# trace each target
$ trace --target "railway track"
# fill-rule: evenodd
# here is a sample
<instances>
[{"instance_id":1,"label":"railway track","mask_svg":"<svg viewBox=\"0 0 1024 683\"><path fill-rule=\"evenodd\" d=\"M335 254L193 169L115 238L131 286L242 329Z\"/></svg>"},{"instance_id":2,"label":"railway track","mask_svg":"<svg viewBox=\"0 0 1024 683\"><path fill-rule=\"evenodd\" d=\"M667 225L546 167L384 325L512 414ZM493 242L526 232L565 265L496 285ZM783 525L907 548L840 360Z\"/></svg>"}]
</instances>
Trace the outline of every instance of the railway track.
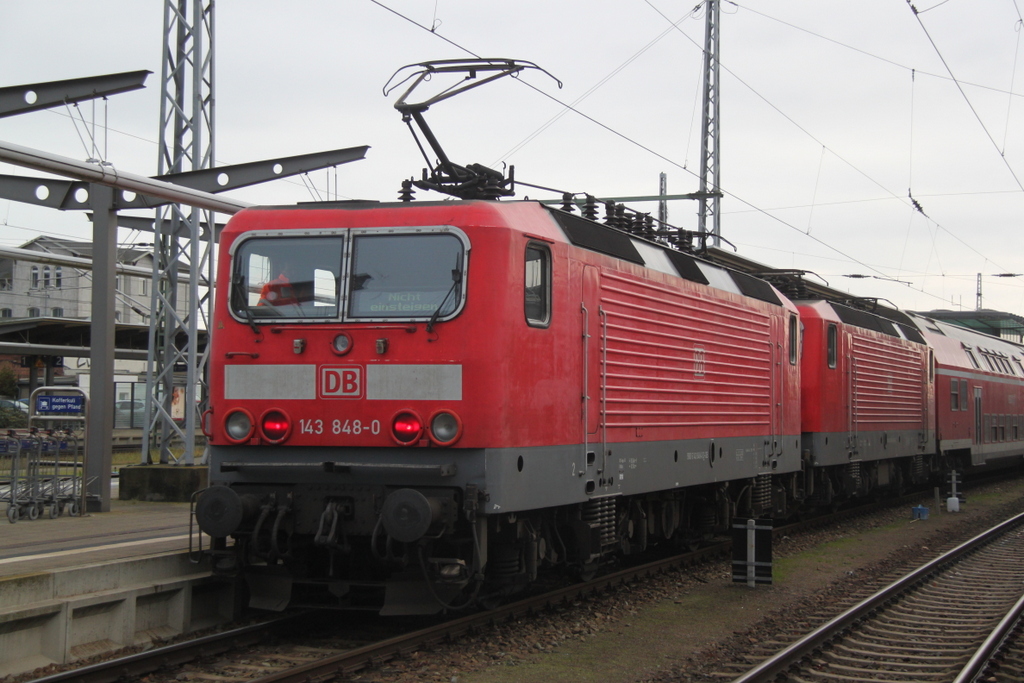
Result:
<instances>
[{"instance_id":1,"label":"railway track","mask_svg":"<svg viewBox=\"0 0 1024 683\"><path fill-rule=\"evenodd\" d=\"M314 646L289 642L280 646L271 645L254 654L243 648L301 627L316 637L315 617L326 625L337 612L305 613L208 636L36 679L32 683L106 683L135 680L145 675L152 682L178 680L177 667L200 658L221 657L202 665L204 675L223 681L290 682L328 680L332 676L352 673L371 666L379 666L395 658L528 614L574 601L582 597L674 568L695 564L728 552L729 543L719 543L699 550L611 573L586 582L564 587L490 610L436 623L395 636L369 639L375 629L371 623L393 631L395 622L383 619L356 623L352 629L338 628L329 636L313 639ZM253 679L254 669L266 674ZM310 638L306 637L294 640L309 644Z\"/></svg>"},{"instance_id":2,"label":"railway track","mask_svg":"<svg viewBox=\"0 0 1024 683\"><path fill-rule=\"evenodd\" d=\"M1003 651L1002 666L1021 667L1020 655L1004 645L1024 606L1024 564L1020 560L1024 551L1024 514L1018 515L960 545L888 585L735 678L733 683L758 683L774 680L804 682L833 681L971 681L988 666L1001 665L992 656ZM723 679L734 677L727 669L716 676Z\"/></svg>"},{"instance_id":3,"label":"railway track","mask_svg":"<svg viewBox=\"0 0 1024 683\"><path fill-rule=\"evenodd\" d=\"M32 683L99 683L134 680L146 675L148 681L175 680L176 674L185 663L203 659L202 671L221 680L296 681L315 680L384 664L395 658L457 638L462 635L512 621L522 616L572 603L581 598L676 568L694 565L728 555L729 542L721 542L687 553L668 557L603 575L587 582L573 584L488 611L430 624L395 635L394 621L365 622L357 618L354 629L339 628L337 624L352 620L332 618L336 613L324 612L323 628L308 629L302 638L283 637L280 645L276 644L278 634L294 632L298 625L309 626L313 618L307 613L293 621L274 620L140 653L38 679ZM920 498L919 493L909 498L863 506L777 528L773 533L778 537L821 527ZM266 674L261 678L252 678L255 668ZM375 629L380 631L378 639L366 637ZM263 642L255 653L246 648ZM366 623L379 625L368 629Z\"/></svg>"}]
</instances>

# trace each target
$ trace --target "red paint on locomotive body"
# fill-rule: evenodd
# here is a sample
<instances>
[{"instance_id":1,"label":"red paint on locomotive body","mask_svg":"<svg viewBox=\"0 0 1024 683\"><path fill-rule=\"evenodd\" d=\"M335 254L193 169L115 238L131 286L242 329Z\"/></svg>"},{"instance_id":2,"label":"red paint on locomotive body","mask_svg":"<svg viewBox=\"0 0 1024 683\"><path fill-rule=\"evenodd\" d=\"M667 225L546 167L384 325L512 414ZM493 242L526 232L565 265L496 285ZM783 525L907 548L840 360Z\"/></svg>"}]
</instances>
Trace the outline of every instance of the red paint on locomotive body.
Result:
<instances>
[{"instance_id":1,"label":"red paint on locomotive body","mask_svg":"<svg viewBox=\"0 0 1024 683\"><path fill-rule=\"evenodd\" d=\"M450 408L459 415L464 429L454 448L528 447L589 442L614 443L751 436L782 440L799 434L799 366L788 363L787 319L794 313L793 305L775 306L571 245L545 209L536 204L475 202L335 209L249 209L234 217L222 235L220 273L232 273L234 253L254 234L268 239L374 229L400 230L452 226L468 238L464 309L426 332L422 313L392 320L257 320L258 333L231 305L231 290L222 285L217 297L212 346L213 444L240 443L226 435L223 419L234 406L245 407L257 420L270 409L282 411L292 423L288 446L392 447L391 422L396 414L409 410L424 421L437 409ZM447 369L458 390L432 399L373 392L374 375L383 369L408 366L429 374L429 368ZM550 320L542 325L528 325L524 315L524 250L533 243L551 251ZM306 386L281 390L265 385L261 396L231 394L230 381L246 368L293 368ZM351 349L339 357L331 345L341 331L351 338ZM258 424L250 445L279 444L283 441L262 438ZM589 315L591 342L581 342L583 315ZM581 400L585 373L589 376L588 397ZM394 391L402 391L403 376L398 377ZM426 436L411 445L428 446ZM386 350L379 352L378 341L386 339ZM267 382L282 380L270 372Z\"/></svg>"}]
</instances>

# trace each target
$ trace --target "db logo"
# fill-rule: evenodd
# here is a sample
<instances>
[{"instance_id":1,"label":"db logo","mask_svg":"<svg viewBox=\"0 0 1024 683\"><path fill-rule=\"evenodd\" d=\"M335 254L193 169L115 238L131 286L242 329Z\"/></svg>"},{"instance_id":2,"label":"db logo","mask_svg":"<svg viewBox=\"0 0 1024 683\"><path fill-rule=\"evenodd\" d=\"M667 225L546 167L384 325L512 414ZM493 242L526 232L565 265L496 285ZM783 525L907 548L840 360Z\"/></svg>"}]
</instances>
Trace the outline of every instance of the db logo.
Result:
<instances>
[{"instance_id":1,"label":"db logo","mask_svg":"<svg viewBox=\"0 0 1024 683\"><path fill-rule=\"evenodd\" d=\"M322 366L320 370L320 378L319 397L359 398L362 396L362 368L358 366Z\"/></svg>"}]
</instances>

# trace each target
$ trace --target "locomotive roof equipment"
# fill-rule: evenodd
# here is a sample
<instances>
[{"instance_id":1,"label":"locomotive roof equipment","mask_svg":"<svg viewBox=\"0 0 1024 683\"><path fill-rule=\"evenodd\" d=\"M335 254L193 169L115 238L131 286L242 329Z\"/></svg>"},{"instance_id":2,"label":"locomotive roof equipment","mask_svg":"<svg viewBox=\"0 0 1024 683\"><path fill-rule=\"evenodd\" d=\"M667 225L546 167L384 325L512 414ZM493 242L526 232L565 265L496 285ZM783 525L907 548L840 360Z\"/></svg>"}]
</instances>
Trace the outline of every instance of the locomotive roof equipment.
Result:
<instances>
[{"instance_id":1,"label":"locomotive roof equipment","mask_svg":"<svg viewBox=\"0 0 1024 683\"><path fill-rule=\"evenodd\" d=\"M388 95L395 89L411 80L412 82L393 107L402 113L403 120L409 127L419 148L431 170L424 169L422 179L410 183L421 189L433 190L463 199L496 199L515 195L514 167L509 167L508 178L500 171L475 163L463 167L450 160L422 115L432 105L461 93L507 76L517 77L524 69L536 69L552 77L561 89L563 83L533 62L511 59L457 59L428 61L403 67L396 71L384 87L384 96ZM463 80L420 102L412 103L406 100L417 87L437 74L460 74L466 74ZM430 160L411 122L416 123L438 160L436 164ZM405 183L402 190L411 198L411 188ZM479 73L489 73L488 77L476 80Z\"/></svg>"}]
</instances>

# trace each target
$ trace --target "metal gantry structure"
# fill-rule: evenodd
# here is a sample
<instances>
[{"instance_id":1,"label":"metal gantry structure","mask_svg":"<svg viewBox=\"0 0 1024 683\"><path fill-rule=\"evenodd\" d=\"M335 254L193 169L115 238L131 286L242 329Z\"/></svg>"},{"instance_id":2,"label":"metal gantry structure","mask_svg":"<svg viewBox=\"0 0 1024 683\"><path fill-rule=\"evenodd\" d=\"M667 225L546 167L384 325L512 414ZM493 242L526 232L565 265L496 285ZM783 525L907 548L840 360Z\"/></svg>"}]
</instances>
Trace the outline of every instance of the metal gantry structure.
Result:
<instances>
[{"instance_id":1,"label":"metal gantry structure","mask_svg":"<svg viewBox=\"0 0 1024 683\"><path fill-rule=\"evenodd\" d=\"M720 202L721 197L719 115L719 0L706 0L704 63L703 81L704 85L702 122L701 167L699 193L698 233L703 234L710 233L711 246L720 247L721 227Z\"/></svg>"},{"instance_id":2,"label":"metal gantry structure","mask_svg":"<svg viewBox=\"0 0 1024 683\"><path fill-rule=\"evenodd\" d=\"M200 347L200 330L208 327L208 315L212 292L215 232L213 212L172 204L157 209L154 231L154 262L151 304L149 351L146 375L146 406L142 451L142 462L150 463L151 439L157 436L161 463L180 461L191 465L195 459L196 430L202 405L206 403L206 373L208 352ZM215 147L214 28L213 0L165 0L164 7L158 177L213 168ZM176 458L170 449L175 442L181 443L182 453ZM183 279L188 293L182 298L178 288ZM209 229L201 228L204 220Z\"/></svg>"}]
</instances>

